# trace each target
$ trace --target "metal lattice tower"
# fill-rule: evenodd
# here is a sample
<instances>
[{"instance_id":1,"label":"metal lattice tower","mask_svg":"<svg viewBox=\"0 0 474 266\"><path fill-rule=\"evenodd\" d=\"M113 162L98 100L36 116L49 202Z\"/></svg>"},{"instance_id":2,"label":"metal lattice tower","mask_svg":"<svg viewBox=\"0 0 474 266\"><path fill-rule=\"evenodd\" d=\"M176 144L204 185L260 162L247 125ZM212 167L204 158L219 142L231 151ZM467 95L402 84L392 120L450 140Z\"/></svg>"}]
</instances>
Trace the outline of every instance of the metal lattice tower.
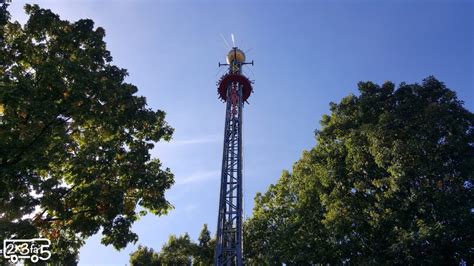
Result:
<instances>
[{"instance_id":1,"label":"metal lattice tower","mask_svg":"<svg viewBox=\"0 0 474 266\"><path fill-rule=\"evenodd\" d=\"M227 64L219 64L219 66L229 66L229 72L223 75L218 83L218 93L220 97L226 104L226 108L224 138L220 193L217 232L217 243L215 257L215 265L233 265L238 266L243 265L242 252L243 247L242 226L242 211L243 207L242 176L242 117L244 102L246 102L252 92L251 82L242 74L242 66L246 64L254 64L245 62L245 54L235 46L227 55Z\"/></svg>"}]
</instances>

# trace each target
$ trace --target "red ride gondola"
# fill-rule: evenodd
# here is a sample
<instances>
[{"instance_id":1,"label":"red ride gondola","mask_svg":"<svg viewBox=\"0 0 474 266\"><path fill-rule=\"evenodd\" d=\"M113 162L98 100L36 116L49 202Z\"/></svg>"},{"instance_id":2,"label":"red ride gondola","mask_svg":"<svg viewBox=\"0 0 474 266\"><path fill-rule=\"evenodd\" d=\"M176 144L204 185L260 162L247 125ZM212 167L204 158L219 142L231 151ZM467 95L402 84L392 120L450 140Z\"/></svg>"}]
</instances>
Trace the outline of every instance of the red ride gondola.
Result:
<instances>
[{"instance_id":1,"label":"red ride gondola","mask_svg":"<svg viewBox=\"0 0 474 266\"><path fill-rule=\"evenodd\" d=\"M242 91L243 97L242 99L245 103L250 96L250 95L253 91L251 83L246 77L240 74L227 74L223 76L222 76L219 82L218 83L218 90L219 98L225 101L227 100L227 96L226 94L228 86L229 86L234 82L239 83L242 87Z\"/></svg>"}]
</instances>

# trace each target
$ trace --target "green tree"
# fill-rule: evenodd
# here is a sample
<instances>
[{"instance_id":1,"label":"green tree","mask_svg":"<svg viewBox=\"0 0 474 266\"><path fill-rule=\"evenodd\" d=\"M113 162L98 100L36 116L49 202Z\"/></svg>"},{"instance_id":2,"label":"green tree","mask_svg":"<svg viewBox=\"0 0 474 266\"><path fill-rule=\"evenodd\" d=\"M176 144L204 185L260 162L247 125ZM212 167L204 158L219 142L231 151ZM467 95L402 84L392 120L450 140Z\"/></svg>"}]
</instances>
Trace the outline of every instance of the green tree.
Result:
<instances>
[{"instance_id":1,"label":"green tree","mask_svg":"<svg viewBox=\"0 0 474 266\"><path fill-rule=\"evenodd\" d=\"M134 263L142 263L153 260L162 265L192 265L203 265L201 266L213 265L215 244L215 239L210 237L210 231L205 223L198 238L199 244L192 241L187 233L181 236L170 235L168 242L164 245L159 253L154 252L153 249L149 249L145 247L139 246L137 250L130 254L130 261L132 265L144 265Z\"/></svg>"},{"instance_id":2,"label":"green tree","mask_svg":"<svg viewBox=\"0 0 474 266\"><path fill-rule=\"evenodd\" d=\"M137 250L131 253L130 256L130 265L133 266L162 266L161 262L159 258L159 254L157 253L151 248L150 249L141 245L139 245Z\"/></svg>"},{"instance_id":3,"label":"green tree","mask_svg":"<svg viewBox=\"0 0 474 266\"><path fill-rule=\"evenodd\" d=\"M316 221L321 220L322 207L314 198L312 193L303 193L309 186L302 179L298 179L287 171L284 171L276 184L270 186L265 194L257 193L252 217L244 223L244 257L248 265L280 265L284 263L292 265L304 265L310 262L319 262L313 258L321 259L328 256L326 250L322 249L326 237L324 228ZM324 262L332 262L325 259ZM310 205L311 210L307 209Z\"/></svg>"},{"instance_id":4,"label":"green tree","mask_svg":"<svg viewBox=\"0 0 474 266\"><path fill-rule=\"evenodd\" d=\"M136 96L137 87L124 81L128 71L112 64L112 58L103 39L105 35L104 28L94 28L93 20L83 19L73 22L65 21L49 10L33 5L26 5L25 10L29 17L25 25L12 22L4 4L0 10L0 166L0 239L46 237L52 241L53 261L68 261L76 256L78 250L86 238L102 230L102 243L120 249L137 240L137 235L130 230L131 226L144 212L138 213L134 210L139 205L157 215L165 214L172 207L163 195L173 182L173 176L168 169L163 169L158 159L152 159L149 152L158 140L170 140L173 130L165 121L165 112L148 109L145 98Z\"/></svg>"},{"instance_id":5,"label":"green tree","mask_svg":"<svg viewBox=\"0 0 474 266\"><path fill-rule=\"evenodd\" d=\"M180 236L171 235L168 240L168 241L162 248L160 252L160 259L164 265L170 266L173 265L181 265L179 266L187 265L191 265L193 255L195 254L195 244L191 240L188 234L186 232L184 235Z\"/></svg>"},{"instance_id":6,"label":"green tree","mask_svg":"<svg viewBox=\"0 0 474 266\"><path fill-rule=\"evenodd\" d=\"M247 261L266 264L281 263L304 265L313 263L390 264L420 264L453 265L465 260L471 265L474 261L474 216L472 212L474 205L473 177L474 173L474 114L465 109L454 93L433 77L429 77L420 84L401 84L397 90L393 83L387 82L381 86L368 82L359 83L360 96L346 96L339 104L331 103L331 114L323 116L321 130L316 132L317 144L313 149L304 152L302 158L294 164L292 173L284 172L277 184L271 186L264 195L257 195L253 215L245 224L246 253Z\"/></svg>"},{"instance_id":7,"label":"green tree","mask_svg":"<svg viewBox=\"0 0 474 266\"><path fill-rule=\"evenodd\" d=\"M212 239L210 235L210 231L208 229L207 224L204 224L199 236L198 240L199 242L196 246L194 255L193 264L194 265L199 265L204 266L213 264L215 245L215 239Z\"/></svg>"}]
</instances>

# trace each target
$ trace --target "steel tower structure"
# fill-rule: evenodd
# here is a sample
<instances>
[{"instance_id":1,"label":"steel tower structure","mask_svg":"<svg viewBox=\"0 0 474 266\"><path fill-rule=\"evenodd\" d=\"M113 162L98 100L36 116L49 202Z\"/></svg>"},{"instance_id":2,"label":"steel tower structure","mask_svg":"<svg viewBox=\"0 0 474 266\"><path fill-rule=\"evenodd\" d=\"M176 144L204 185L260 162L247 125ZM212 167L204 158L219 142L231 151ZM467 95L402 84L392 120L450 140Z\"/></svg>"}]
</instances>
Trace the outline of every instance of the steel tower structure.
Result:
<instances>
[{"instance_id":1,"label":"steel tower structure","mask_svg":"<svg viewBox=\"0 0 474 266\"><path fill-rule=\"evenodd\" d=\"M238 266L243 265L242 252L243 245L242 228L242 201L243 197L242 184L242 117L244 102L246 102L252 92L252 86L250 81L242 73L242 67L246 64L253 64L253 61L249 63L245 63L245 54L235 46L227 55L227 64L223 64L219 63L219 66L229 66L228 72L222 76L218 83L218 90L219 98L223 100L226 104L224 138L219 207L218 213L217 236L217 243L215 257L215 265L233 265Z\"/></svg>"}]
</instances>

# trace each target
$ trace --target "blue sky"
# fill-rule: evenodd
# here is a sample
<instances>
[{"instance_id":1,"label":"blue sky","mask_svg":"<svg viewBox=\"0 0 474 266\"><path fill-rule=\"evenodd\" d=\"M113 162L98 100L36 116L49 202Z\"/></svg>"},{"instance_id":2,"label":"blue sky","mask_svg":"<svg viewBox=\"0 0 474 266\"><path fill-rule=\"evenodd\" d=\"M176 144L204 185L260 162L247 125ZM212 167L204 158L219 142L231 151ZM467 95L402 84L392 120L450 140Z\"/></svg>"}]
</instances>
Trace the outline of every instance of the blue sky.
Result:
<instances>
[{"instance_id":1,"label":"blue sky","mask_svg":"<svg viewBox=\"0 0 474 266\"><path fill-rule=\"evenodd\" d=\"M276 181L284 169L290 169L303 151L315 145L314 130L318 128L321 115L329 112L329 102L336 101L351 93L357 94L357 82L370 80L379 83L390 80L398 84L403 81L410 83L418 82L432 74L457 92L469 110L474 111L474 2L470 1L295 1L243 1L238 3L227 1L156 1L148 0L128 1L108 0L68 1L31 1L51 9L64 19L73 20L89 17L106 30L106 42L116 65L129 70L128 81L138 86L140 94L146 96L150 107L167 111L167 121L176 129L172 142L157 145L153 152L175 175L176 184L167 193L167 197L176 208L167 216L159 217L148 215L134 225L134 230L140 237L139 243L159 250L170 234L181 234L187 231L194 240L205 222L215 234L224 122L224 104L217 99L216 82L225 69L218 74L217 62L224 62L227 50L220 36L222 33L230 42L230 34L235 33L238 46L247 51L247 58L255 61L255 66L244 70L254 82L254 92L244 110L244 205L246 218L251 214L254 195ZM100 236L92 236L81 250L80 265L125 265L136 245L130 245L120 252L100 244ZM25 1L13 0L10 10L14 19L24 23L26 17L22 9Z\"/></svg>"}]
</instances>

